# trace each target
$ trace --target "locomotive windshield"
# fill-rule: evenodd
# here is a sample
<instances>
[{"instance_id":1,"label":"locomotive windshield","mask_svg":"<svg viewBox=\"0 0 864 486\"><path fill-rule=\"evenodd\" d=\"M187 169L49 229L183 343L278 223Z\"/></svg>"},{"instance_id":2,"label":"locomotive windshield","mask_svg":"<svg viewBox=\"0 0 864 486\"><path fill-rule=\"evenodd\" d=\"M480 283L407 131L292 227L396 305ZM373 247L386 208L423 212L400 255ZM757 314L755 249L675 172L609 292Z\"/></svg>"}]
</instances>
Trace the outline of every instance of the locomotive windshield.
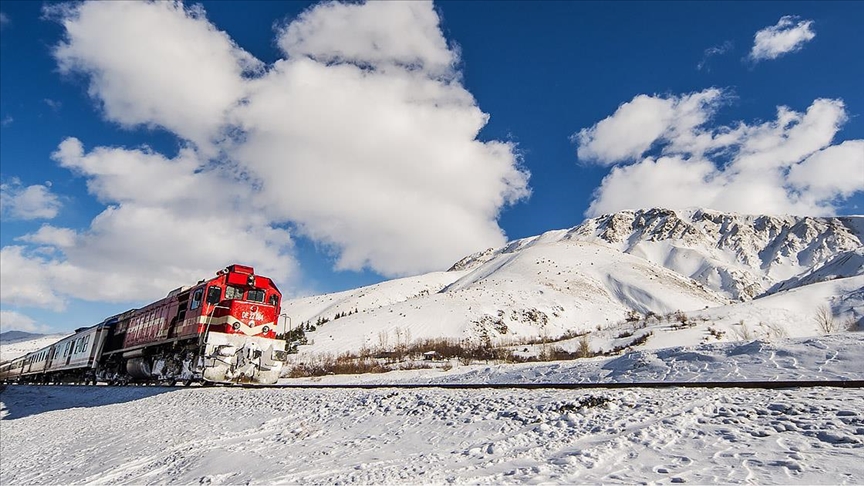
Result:
<instances>
[{"instance_id":1,"label":"locomotive windshield","mask_svg":"<svg viewBox=\"0 0 864 486\"><path fill-rule=\"evenodd\" d=\"M236 286L230 285L226 287L225 298L227 300L235 300L233 299L242 300L245 292L245 300L255 302L259 302L263 303L265 298L265 290L253 288L244 292L243 288Z\"/></svg>"},{"instance_id":2,"label":"locomotive windshield","mask_svg":"<svg viewBox=\"0 0 864 486\"><path fill-rule=\"evenodd\" d=\"M225 297L226 300L238 299L242 299L243 295L243 291L242 288L231 285L229 285L226 290Z\"/></svg>"},{"instance_id":3,"label":"locomotive windshield","mask_svg":"<svg viewBox=\"0 0 864 486\"><path fill-rule=\"evenodd\" d=\"M222 289L218 286L210 286L207 292L207 296L206 300L208 304L216 304L221 301L221 295Z\"/></svg>"},{"instance_id":4,"label":"locomotive windshield","mask_svg":"<svg viewBox=\"0 0 864 486\"><path fill-rule=\"evenodd\" d=\"M247 300L255 302L264 302L265 291L257 289L252 289L247 292Z\"/></svg>"}]
</instances>

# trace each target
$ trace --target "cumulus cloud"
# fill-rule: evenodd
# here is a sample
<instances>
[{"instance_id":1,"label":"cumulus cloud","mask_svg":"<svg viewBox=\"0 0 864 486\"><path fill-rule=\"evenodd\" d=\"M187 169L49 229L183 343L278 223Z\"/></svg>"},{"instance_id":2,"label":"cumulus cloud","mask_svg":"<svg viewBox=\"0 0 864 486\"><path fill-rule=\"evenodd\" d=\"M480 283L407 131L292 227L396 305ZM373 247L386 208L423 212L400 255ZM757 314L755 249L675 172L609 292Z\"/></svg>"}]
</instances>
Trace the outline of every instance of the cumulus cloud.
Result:
<instances>
[{"instance_id":1,"label":"cumulus cloud","mask_svg":"<svg viewBox=\"0 0 864 486\"><path fill-rule=\"evenodd\" d=\"M0 267L4 280L13 278L17 269L29 266L43 277L32 280L59 295L53 295L61 304L46 303L42 306L61 305L65 297L104 301L144 300L160 297L173 286L207 276L227 263L242 262L253 265L258 272L286 281L295 273L295 262L290 253L292 242L287 231L274 227L251 201L248 188L238 185L218 168L207 168L192 150L182 150L173 160L145 149L97 148L87 154L80 140L69 138L61 143L53 157L61 165L86 178L89 192L108 207L83 231L47 226L18 240L55 249L58 253L48 256L42 247L29 253L25 248L12 247L9 257L14 263L13 268ZM33 306L46 299L29 293L19 298Z\"/></svg>"},{"instance_id":2,"label":"cumulus cloud","mask_svg":"<svg viewBox=\"0 0 864 486\"><path fill-rule=\"evenodd\" d=\"M35 333L40 333L49 332L49 327L38 323L30 317L15 311L0 310L0 332L14 331L21 331Z\"/></svg>"},{"instance_id":3,"label":"cumulus cloud","mask_svg":"<svg viewBox=\"0 0 864 486\"><path fill-rule=\"evenodd\" d=\"M647 151L659 140L671 140L678 144L691 144L695 150L697 144L705 142L704 137L696 135L695 129L707 121L724 100L724 92L719 89L711 89L679 97L671 96L667 97L640 95L621 105L615 113L589 128L583 129L572 137L578 144L577 154L581 160L606 165L610 165L635 158Z\"/></svg>"},{"instance_id":4,"label":"cumulus cloud","mask_svg":"<svg viewBox=\"0 0 864 486\"><path fill-rule=\"evenodd\" d=\"M776 25L767 27L757 32L754 37L754 44L749 55L750 59L755 62L775 59L787 53L799 51L808 42L815 38L815 33L811 28L813 20L800 20L795 16L783 16Z\"/></svg>"},{"instance_id":5,"label":"cumulus cloud","mask_svg":"<svg viewBox=\"0 0 864 486\"><path fill-rule=\"evenodd\" d=\"M68 228L61 228L50 225L43 225L37 232L29 234L16 238L16 240L46 247L49 250L53 248L60 249L73 247L77 239L77 232Z\"/></svg>"},{"instance_id":6,"label":"cumulus cloud","mask_svg":"<svg viewBox=\"0 0 864 486\"><path fill-rule=\"evenodd\" d=\"M527 174L519 169L515 147L507 142L477 142L477 135L488 119L459 81L441 78L455 56L447 47L440 30L427 28L436 16L428 3L377 2L364 5L328 5L312 10L286 29L279 41L290 58L277 63L265 76L252 82L248 103L233 112L245 135L244 143L233 150L232 155L261 180L276 182L262 184L261 196L274 217L295 222L305 235L338 249L337 269L370 268L391 277L443 268L462 255L506 241L496 219L501 207L527 196ZM368 26L382 8L395 10L398 21L388 25L379 42L372 42ZM395 38L417 36L406 19L419 19L418 30L432 39L401 44ZM337 27L344 22L358 26L347 30L320 27L322 16L337 15ZM352 48L337 55L332 53L334 44ZM419 8L422 15L408 15Z\"/></svg>"},{"instance_id":7,"label":"cumulus cloud","mask_svg":"<svg viewBox=\"0 0 864 486\"><path fill-rule=\"evenodd\" d=\"M438 16L428 2L371 2L361 5L332 2L319 5L305 12L281 30L277 44L289 58L308 56L323 63L344 62L362 65L369 64L379 69L389 66L413 68L435 75L450 75L458 58L457 53L449 48L440 30Z\"/></svg>"},{"instance_id":8,"label":"cumulus cloud","mask_svg":"<svg viewBox=\"0 0 864 486\"><path fill-rule=\"evenodd\" d=\"M619 210L660 206L676 208L701 207L747 213L824 215L835 213L838 204L858 191L864 191L864 140L850 140L834 145L834 139L848 117L842 100L817 99L802 113L783 106L777 107L776 120L755 124L739 123L733 126L709 126L718 105L713 102L719 99L715 89L675 97L639 96L625 106L632 106L636 100L642 100L643 112L638 114L641 119L655 121L647 136L641 133L636 144L631 133L634 115L630 110L619 108L614 114L576 136L579 156L600 164L615 166L601 183L586 214L592 216ZM685 121L669 115L677 106L685 106ZM653 107L656 113L645 113ZM630 150L620 151L629 144Z\"/></svg>"},{"instance_id":9,"label":"cumulus cloud","mask_svg":"<svg viewBox=\"0 0 864 486\"><path fill-rule=\"evenodd\" d=\"M0 29L1 29L7 26L11 21L7 14L0 12Z\"/></svg>"},{"instance_id":10,"label":"cumulus cloud","mask_svg":"<svg viewBox=\"0 0 864 486\"><path fill-rule=\"evenodd\" d=\"M195 279L235 260L254 264L259 271L287 281L296 274L289 228L333 252L337 269L370 269L390 277L445 268L466 254L507 241L496 220L502 208L529 196L528 175L520 166L517 148L512 143L476 139L488 118L461 83L456 49L445 40L432 2L325 3L312 8L278 29L277 40L285 58L264 67L207 20L202 9L169 2L147 3L89 2L48 8L47 13L64 25L65 37L53 52L62 72L84 74L89 81L89 94L98 102L106 118L128 127L159 126L174 133L187 144L172 158L145 148L96 147L88 152L75 137L62 142L53 156L57 163L86 179L89 192L107 207L85 230L47 226L18 240L28 245L3 248L4 258L33 272L50 297L110 300L149 298L196 273ZM16 301L39 302L46 296L22 291Z\"/></svg>"},{"instance_id":11,"label":"cumulus cloud","mask_svg":"<svg viewBox=\"0 0 864 486\"><path fill-rule=\"evenodd\" d=\"M202 149L213 151L212 143L225 135L221 132L226 112L242 99L244 92L244 76L262 69L260 61L238 47L229 36L208 22L202 9L196 6L186 7L181 2L101 2L97 1L46 7L46 15L57 20L64 27L65 37L54 49L54 56L62 73L76 72L88 76L90 95L100 103L106 118L131 128L139 125L163 127L196 144Z\"/></svg>"},{"instance_id":12,"label":"cumulus cloud","mask_svg":"<svg viewBox=\"0 0 864 486\"><path fill-rule=\"evenodd\" d=\"M837 145L833 145L814 153L799 164L792 166L788 176L788 182L804 194L817 201L830 199L836 197L849 197L856 192L864 190L864 140L849 140Z\"/></svg>"},{"instance_id":13,"label":"cumulus cloud","mask_svg":"<svg viewBox=\"0 0 864 486\"><path fill-rule=\"evenodd\" d=\"M53 271L54 266L51 261L36 253L28 253L27 247L15 245L3 247L0 251L0 279L3 283L2 303L6 305L46 308L54 310L63 310L66 305L66 298L54 290Z\"/></svg>"},{"instance_id":14,"label":"cumulus cloud","mask_svg":"<svg viewBox=\"0 0 864 486\"><path fill-rule=\"evenodd\" d=\"M24 186L18 178L12 178L8 182L0 184L0 214L4 219L17 220L51 219L56 217L62 205L59 197L51 192L49 184Z\"/></svg>"}]
</instances>

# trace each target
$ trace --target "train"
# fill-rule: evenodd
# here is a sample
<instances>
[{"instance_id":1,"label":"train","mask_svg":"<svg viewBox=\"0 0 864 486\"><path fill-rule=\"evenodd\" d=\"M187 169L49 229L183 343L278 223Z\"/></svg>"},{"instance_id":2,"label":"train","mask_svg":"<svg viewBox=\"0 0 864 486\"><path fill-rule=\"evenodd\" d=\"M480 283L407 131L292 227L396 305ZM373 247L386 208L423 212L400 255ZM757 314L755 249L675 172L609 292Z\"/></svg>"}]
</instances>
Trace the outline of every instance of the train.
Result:
<instances>
[{"instance_id":1,"label":"train","mask_svg":"<svg viewBox=\"0 0 864 486\"><path fill-rule=\"evenodd\" d=\"M286 359L285 340L277 338L278 320L281 316L282 294L270 278L255 274L253 267L233 264L217 272L214 278L200 280L196 285L177 288L169 292L166 297L143 307L112 316L93 326L80 328L70 335L46 347L0 364L0 383L61 383L125 385L130 384L254 384L265 385L277 382Z\"/></svg>"}]
</instances>

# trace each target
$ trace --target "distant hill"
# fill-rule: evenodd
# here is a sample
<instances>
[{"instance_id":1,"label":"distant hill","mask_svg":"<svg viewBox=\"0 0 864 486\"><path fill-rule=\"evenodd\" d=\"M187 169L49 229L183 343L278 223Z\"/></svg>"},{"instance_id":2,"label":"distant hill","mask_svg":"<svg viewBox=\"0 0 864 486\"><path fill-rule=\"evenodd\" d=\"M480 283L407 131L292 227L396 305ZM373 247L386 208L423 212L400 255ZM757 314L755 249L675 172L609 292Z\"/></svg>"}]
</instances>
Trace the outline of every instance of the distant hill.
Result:
<instances>
[{"instance_id":1,"label":"distant hill","mask_svg":"<svg viewBox=\"0 0 864 486\"><path fill-rule=\"evenodd\" d=\"M24 331L12 330L0 333L0 343L9 343L27 340L31 340L45 336L44 334L24 332Z\"/></svg>"}]
</instances>

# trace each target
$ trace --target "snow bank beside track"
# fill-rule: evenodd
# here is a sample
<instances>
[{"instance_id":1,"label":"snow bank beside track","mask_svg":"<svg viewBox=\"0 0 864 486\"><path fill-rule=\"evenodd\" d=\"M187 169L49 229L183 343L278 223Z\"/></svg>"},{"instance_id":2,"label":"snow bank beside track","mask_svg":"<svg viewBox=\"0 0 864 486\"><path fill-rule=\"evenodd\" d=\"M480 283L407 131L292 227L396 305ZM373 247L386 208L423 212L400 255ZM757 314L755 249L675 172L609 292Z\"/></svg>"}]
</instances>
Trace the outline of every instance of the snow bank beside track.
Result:
<instances>
[{"instance_id":1,"label":"snow bank beside track","mask_svg":"<svg viewBox=\"0 0 864 486\"><path fill-rule=\"evenodd\" d=\"M444 372L436 369L361 375L336 375L314 378L279 380L282 384L301 383L367 383L372 384L407 383L626 383L671 381L676 382L781 381L864 380L864 368L860 365L864 354L864 333L847 333L825 336L769 341L730 342L652 350L639 350L616 357L537 363L460 366L454 359L452 369Z\"/></svg>"}]
</instances>

